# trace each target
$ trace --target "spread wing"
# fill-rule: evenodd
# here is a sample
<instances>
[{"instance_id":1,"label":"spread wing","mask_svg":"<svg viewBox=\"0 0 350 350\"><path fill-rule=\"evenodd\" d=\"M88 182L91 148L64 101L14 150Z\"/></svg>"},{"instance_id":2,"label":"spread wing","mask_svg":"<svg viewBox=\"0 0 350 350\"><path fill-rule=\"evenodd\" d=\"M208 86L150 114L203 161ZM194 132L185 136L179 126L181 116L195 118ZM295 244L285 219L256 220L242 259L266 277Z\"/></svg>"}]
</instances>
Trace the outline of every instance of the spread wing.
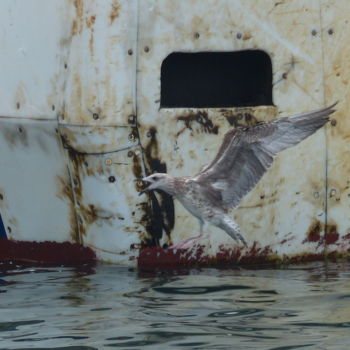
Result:
<instances>
[{"instance_id":1,"label":"spread wing","mask_svg":"<svg viewBox=\"0 0 350 350\"><path fill-rule=\"evenodd\" d=\"M275 156L282 151L297 144L315 132L325 124L329 119L329 115L336 111L332 108L337 104L307 113L276 119L272 121L255 125L248 128L238 128L228 131L224 137L223 142L214 160L199 173L193 179L201 184L205 184L206 190L211 190L217 194L221 194L222 201L222 205L227 208L234 208L238 205L242 197L250 191L258 182L266 171L271 165Z\"/></svg>"}]
</instances>

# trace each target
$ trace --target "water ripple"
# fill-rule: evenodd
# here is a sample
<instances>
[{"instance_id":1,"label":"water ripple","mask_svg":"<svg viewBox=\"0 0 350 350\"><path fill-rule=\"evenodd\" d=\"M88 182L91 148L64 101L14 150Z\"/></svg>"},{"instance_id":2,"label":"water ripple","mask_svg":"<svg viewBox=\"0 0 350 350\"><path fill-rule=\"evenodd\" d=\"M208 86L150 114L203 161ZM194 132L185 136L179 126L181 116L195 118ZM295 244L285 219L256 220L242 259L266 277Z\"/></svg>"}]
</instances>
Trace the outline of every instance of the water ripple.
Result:
<instances>
[{"instance_id":1,"label":"water ripple","mask_svg":"<svg viewBox=\"0 0 350 350\"><path fill-rule=\"evenodd\" d=\"M289 350L302 348L347 350L350 339L349 332L350 325L349 308L350 273L349 264L319 264L280 270L211 269L178 271L173 273L143 273L116 266L99 264L95 266L40 268L14 267L0 270L0 286L6 293L1 294L0 350L52 349L57 350L89 350L113 348L134 350L143 349L161 350L166 349L228 349Z\"/></svg>"}]
</instances>

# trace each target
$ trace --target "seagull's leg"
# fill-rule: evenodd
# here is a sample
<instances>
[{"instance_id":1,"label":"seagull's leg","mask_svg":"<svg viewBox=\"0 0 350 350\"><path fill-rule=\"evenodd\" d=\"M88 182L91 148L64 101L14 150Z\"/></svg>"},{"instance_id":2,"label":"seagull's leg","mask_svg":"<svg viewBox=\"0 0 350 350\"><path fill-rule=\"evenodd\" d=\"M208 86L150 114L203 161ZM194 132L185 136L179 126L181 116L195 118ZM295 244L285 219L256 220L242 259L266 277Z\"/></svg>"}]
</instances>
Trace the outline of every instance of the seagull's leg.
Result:
<instances>
[{"instance_id":1,"label":"seagull's leg","mask_svg":"<svg viewBox=\"0 0 350 350\"><path fill-rule=\"evenodd\" d=\"M169 248L174 249L188 249L200 240L208 237L208 234L205 234L203 230L204 222L203 220L199 219L200 230L200 234L199 235L179 242L170 246Z\"/></svg>"},{"instance_id":2,"label":"seagull's leg","mask_svg":"<svg viewBox=\"0 0 350 350\"><path fill-rule=\"evenodd\" d=\"M247 244L241 233L239 225L226 215L225 215L220 218L219 222L215 222L215 224L213 223L216 226L220 228L230 235L234 240L238 242L239 240L243 243L246 248Z\"/></svg>"}]
</instances>

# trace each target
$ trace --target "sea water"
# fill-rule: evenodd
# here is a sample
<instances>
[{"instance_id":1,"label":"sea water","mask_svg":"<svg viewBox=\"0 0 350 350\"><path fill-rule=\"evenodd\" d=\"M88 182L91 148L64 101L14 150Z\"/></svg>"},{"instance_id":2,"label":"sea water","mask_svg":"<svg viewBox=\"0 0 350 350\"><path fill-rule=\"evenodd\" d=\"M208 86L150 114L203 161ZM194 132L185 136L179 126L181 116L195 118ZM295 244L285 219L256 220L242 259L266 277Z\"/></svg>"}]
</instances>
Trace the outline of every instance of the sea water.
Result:
<instances>
[{"instance_id":1,"label":"sea water","mask_svg":"<svg viewBox=\"0 0 350 350\"><path fill-rule=\"evenodd\" d=\"M228 269L192 269L177 271L142 271L119 266L102 264L73 267L27 267L12 265L2 265L0 279L0 349L68 349L72 350L113 349L270 349L278 350L297 349L350 349L350 265L346 263L338 264L317 264L293 266L283 269L248 269L243 267Z\"/></svg>"}]
</instances>

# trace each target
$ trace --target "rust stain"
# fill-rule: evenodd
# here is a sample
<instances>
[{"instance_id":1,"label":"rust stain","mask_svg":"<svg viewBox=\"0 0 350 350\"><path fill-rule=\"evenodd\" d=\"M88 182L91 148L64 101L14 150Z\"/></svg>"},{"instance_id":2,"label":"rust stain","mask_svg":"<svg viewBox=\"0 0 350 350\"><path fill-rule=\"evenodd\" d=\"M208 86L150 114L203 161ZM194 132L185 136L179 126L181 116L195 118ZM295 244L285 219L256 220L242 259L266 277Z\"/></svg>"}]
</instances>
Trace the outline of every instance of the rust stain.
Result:
<instances>
[{"instance_id":1,"label":"rust stain","mask_svg":"<svg viewBox=\"0 0 350 350\"><path fill-rule=\"evenodd\" d=\"M253 114L249 112L236 112L229 110L223 109L219 112L221 112L231 126L237 127L242 126L252 126L258 124L259 122Z\"/></svg>"},{"instance_id":2,"label":"rust stain","mask_svg":"<svg viewBox=\"0 0 350 350\"><path fill-rule=\"evenodd\" d=\"M125 219L118 214L114 213L113 213L97 207L93 204L84 205L80 202L79 208L79 212L81 216L86 224L91 225L98 221L102 221L105 222L110 221L110 224L112 224L111 220L117 217L120 221Z\"/></svg>"},{"instance_id":3,"label":"rust stain","mask_svg":"<svg viewBox=\"0 0 350 350\"><path fill-rule=\"evenodd\" d=\"M171 232L174 227L175 221L174 205L173 198L165 192L159 191L158 194L160 198L159 203L155 194L151 191L149 194L152 205L154 220L160 220L161 226L169 237ZM144 150L147 171L149 175L150 174L155 172L166 173L167 169L166 163L161 161L159 157L159 149L157 139L157 131L155 127L151 127L149 131L150 136L150 140L146 146ZM163 234L159 228L156 234L161 236Z\"/></svg>"},{"instance_id":4,"label":"rust stain","mask_svg":"<svg viewBox=\"0 0 350 350\"><path fill-rule=\"evenodd\" d=\"M185 128L180 130L177 134L178 137L185 129L186 128L192 130L190 131L194 131L193 124L196 124L200 126L199 131L205 133L216 134L217 136L218 132L219 126L213 124L212 120L208 117L208 113L205 111L201 111L197 112L191 112L183 116L176 117L178 121L182 121L185 125Z\"/></svg>"},{"instance_id":5,"label":"rust stain","mask_svg":"<svg viewBox=\"0 0 350 350\"><path fill-rule=\"evenodd\" d=\"M28 141L28 137L26 129L22 126L21 125L17 126L13 127L1 126L0 132L10 148L14 148L20 144L24 147L28 147L29 143Z\"/></svg>"},{"instance_id":6,"label":"rust stain","mask_svg":"<svg viewBox=\"0 0 350 350\"><path fill-rule=\"evenodd\" d=\"M89 29L92 29L93 25L94 26L96 19L96 15L92 15L92 16L86 18L86 24Z\"/></svg>"},{"instance_id":7,"label":"rust stain","mask_svg":"<svg viewBox=\"0 0 350 350\"><path fill-rule=\"evenodd\" d=\"M118 16L119 18L120 10L121 5L120 7L119 1L115 0L114 0L112 4L110 14L109 16L110 20L110 24L112 25L114 21Z\"/></svg>"},{"instance_id":8,"label":"rust stain","mask_svg":"<svg viewBox=\"0 0 350 350\"><path fill-rule=\"evenodd\" d=\"M244 41L251 39L252 37L251 33L245 33L242 38Z\"/></svg>"},{"instance_id":9,"label":"rust stain","mask_svg":"<svg viewBox=\"0 0 350 350\"><path fill-rule=\"evenodd\" d=\"M78 211L77 206L82 203L82 187L80 175L81 170L86 163L84 155L78 153L71 148L66 148L67 150L70 161L70 176L71 184L74 194L74 200L75 210L78 222L79 239L82 243L82 238L86 233L86 228Z\"/></svg>"},{"instance_id":10,"label":"rust stain","mask_svg":"<svg viewBox=\"0 0 350 350\"><path fill-rule=\"evenodd\" d=\"M84 114L82 110L83 96L83 87L81 82L80 75L77 71L73 75L73 79L74 91L71 97L71 99L73 103L75 112L73 117L76 122L83 122L84 120Z\"/></svg>"},{"instance_id":11,"label":"rust stain","mask_svg":"<svg viewBox=\"0 0 350 350\"><path fill-rule=\"evenodd\" d=\"M137 204L139 210L140 210L144 213L139 223L145 228L147 235L143 237L140 237L143 246L155 246L159 245L159 241L163 235L163 231L169 236L174 226L175 220L174 207L173 198L164 192L158 191L157 195L152 191L147 193L148 200L149 201ZM157 138L157 131L155 127L151 127L148 132L149 140L147 144L143 149L146 175L149 175L154 172L159 172L163 173L167 171L166 164L159 159L159 152ZM133 172L135 177L144 177L141 164L141 158L134 155L133 160ZM138 131L136 127L134 131L138 137ZM136 184L138 192L141 188Z\"/></svg>"},{"instance_id":12,"label":"rust stain","mask_svg":"<svg viewBox=\"0 0 350 350\"><path fill-rule=\"evenodd\" d=\"M321 238L321 233L323 224L320 221L316 220L310 227L307 233L307 237L303 242L303 243L308 242L320 242Z\"/></svg>"},{"instance_id":13,"label":"rust stain","mask_svg":"<svg viewBox=\"0 0 350 350\"><path fill-rule=\"evenodd\" d=\"M92 57L94 54L94 29L93 27L95 23L96 17L96 15L92 15L92 16L86 18L86 24L87 26L90 30L89 46L90 54Z\"/></svg>"},{"instance_id":14,"label":"rust stain","mask_svg":"<svg viewBox=\"0 0 350 350\"><path fill-rule=\"evenodd\" d=\"M56 177L57 189L56 196L61 199L68 202L69 206L69 218L71 230L70 236L72 237L73 241L77 243L81 243L80 240L78 220L76 213L74 196L72 187L69 179L65 179L64 177L57 175Z\"/></svg>"},{"instance_id":15,"label":"rust stain","mask_svg":"<svg viewBox=\"0 0 350 350\"><path fill-rule=\"evenodd\" d=\"M84 1L82 0L74 0L73 3L76 13L76 17L73 21L71 31L72 36L79 34L81 34L81 33L83 29L83 25L84 5Z\"/></svg>"},{"instance_id":16,"label":"rust stain","mask_svg":"<svg viewBox=\"0 0 350 350\"><path fill-rule=\"evenodd\" d=\"M326 244L328 245L336 243L339 239L339 234L337 231L337 226L334 224L329 224L327 226L326 224L325 235L324 239Z\"/></svg>"}]
</instances>

